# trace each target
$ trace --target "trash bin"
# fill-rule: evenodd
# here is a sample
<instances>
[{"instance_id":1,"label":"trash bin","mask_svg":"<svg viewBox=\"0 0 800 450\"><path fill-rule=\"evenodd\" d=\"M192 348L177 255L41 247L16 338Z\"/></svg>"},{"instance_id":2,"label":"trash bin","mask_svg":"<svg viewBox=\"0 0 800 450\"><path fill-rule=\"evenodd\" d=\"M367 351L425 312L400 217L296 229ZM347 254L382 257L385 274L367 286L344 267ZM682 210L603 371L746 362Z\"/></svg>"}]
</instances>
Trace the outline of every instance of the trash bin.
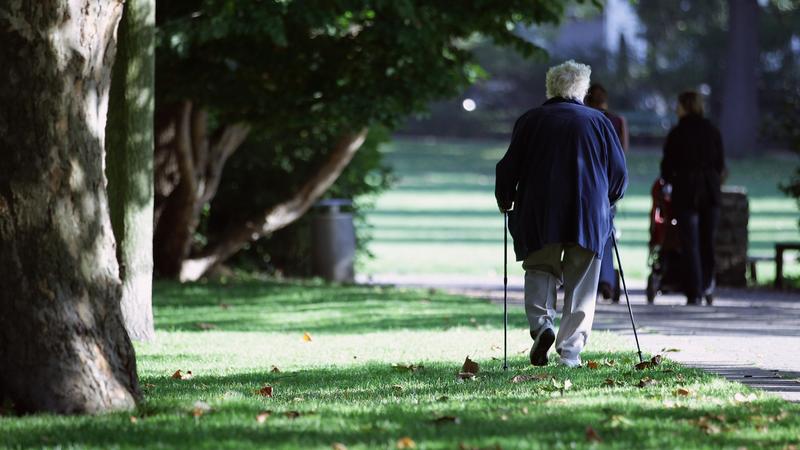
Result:
<instances>
[{"instance_id":1,"label":"trash bin","mask_svg":"<svg viewBox=\"0 0 800 450\"><path fill-rule=\"evenodd\" d=\"M315 205L311 228L312 236L312 268L314 275L319 276L329 281L354 282L354 265L356 244L352 210L352 201L344 199L330 199L321 201Z\"/></svg>"}]
</instances>

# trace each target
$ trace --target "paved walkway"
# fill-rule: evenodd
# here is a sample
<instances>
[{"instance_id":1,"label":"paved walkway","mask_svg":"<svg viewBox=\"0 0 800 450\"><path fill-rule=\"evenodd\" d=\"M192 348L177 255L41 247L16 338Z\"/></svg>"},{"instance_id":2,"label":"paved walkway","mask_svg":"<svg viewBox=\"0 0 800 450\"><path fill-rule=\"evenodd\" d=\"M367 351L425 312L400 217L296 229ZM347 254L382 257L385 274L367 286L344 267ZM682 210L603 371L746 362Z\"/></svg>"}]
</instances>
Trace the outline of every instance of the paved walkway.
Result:
<instances>
[{"instance_id":1,"label":"paved walkway","mask_svg":"<svg viewBox=\"0 0 800 450\"><path fill-rule=\"evenodd\" d=\"M630 297L643 352L658 354L669 348L680 351L664 353L670 358L686 365L705 369L750 386L772 392L790 401L800 402L800 294L765 290L717 289L714 306L691 307L685 306L685 298L676 295L658 296L654 305L647 305L643 285L630 286ZM365 281L410 286L435 287L458 293L502 302L503 295L502 284L490 278L430 277L398 277L384 276ZM597 308L594 330L610 330L630 337L634 347L630 321L623 297L621 304L600 303ZM523 305L523 281L520 277L509 279L509 303L519 307Z\"/></svg>"}]
</instances>

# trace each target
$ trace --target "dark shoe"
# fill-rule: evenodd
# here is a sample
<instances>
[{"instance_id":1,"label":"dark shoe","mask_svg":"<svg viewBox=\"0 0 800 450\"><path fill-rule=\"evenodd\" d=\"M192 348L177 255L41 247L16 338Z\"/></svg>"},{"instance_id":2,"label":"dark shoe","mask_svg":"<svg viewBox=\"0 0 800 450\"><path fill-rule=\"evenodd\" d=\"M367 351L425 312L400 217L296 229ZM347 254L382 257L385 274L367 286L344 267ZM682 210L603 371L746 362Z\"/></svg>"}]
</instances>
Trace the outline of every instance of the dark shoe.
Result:
<instances>
[{"instance_id":1,"label":"dark shoe","mask_svg":"<svg viewBox=\"0 0 800 450\"><path fill-rule=\"evenodd\" d=\"M708 293L705 297L706 303L707 305L711 306L713 303L713 295L709 294Z\"/></svg>"},{"instance_id":2,"label":"dark shoe","mask_svg":"<svg viewBox=\"0 0 800 450\"><path fill-rule=\"evenodd\" d=\"M598 290L599 292L605 300L611 299L613 296L613 290L609 283L604 282L600 282L598 286Z\"/></svg>"},{"instance_id":3,"label":"dark shoe","mask_svg":"<svg viewBox=\"0 0 800 450\"><path fill-rule=\"evenodd\" d=\"M692 306L698 306L702 304L700 298L696 297L690 297L692 298L687 298L687 305Z\"/></svg>"},{"instance_id":4,"label":"dark shoe","mask_svg":"<svg viewBox=\"0 0 800 450\"><path fill-rule=\"evenodd\" d=\"M533 366L546 366L548 363L547 353L555 340L555 334L551 328L547 328L539 333L539 335L535 340L530 352L530 361Z\"/></svg>"}]
</instances>

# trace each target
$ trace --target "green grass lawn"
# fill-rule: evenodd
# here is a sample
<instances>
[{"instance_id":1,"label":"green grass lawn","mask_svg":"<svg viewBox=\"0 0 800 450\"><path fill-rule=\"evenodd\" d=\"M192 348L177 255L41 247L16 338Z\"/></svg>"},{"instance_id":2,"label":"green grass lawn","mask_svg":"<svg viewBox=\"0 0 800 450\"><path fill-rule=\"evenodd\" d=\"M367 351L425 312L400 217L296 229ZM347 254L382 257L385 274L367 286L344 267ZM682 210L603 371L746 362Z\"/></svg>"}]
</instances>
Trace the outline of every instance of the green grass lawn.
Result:
<instances>
[{"instance_id":1,"label":"green grass lawn","mask_svg":"<svg viewBox=\"0 0 800 450\"><path fill-rule=\"evenodd\" d=\"M248 280L229 284L157 285L155 303L157 341L137 346L139 371L146 398L138 411L94 417L0 417L0 448L147 448L220 449L266 448L331 449L337 442L350 449L398 448L398 441L407 437L419 448L539 448L544 449L573 448L778 448L800 444L800 407L756 391L753 401L737 402L736 393L751 394L746 387L667 361L651 370L635 371L631 341L608 333L594 333L583 359L598 362L598 368L565 369L554 365L536 369L529 367L525 353L530 343L521 309L512 310L509 341L511 370L501 371L502 320L497 305L435 292ZM461 381L455 377L467 354L482 365L476 379ZM177 370L193 372L193 378L181 381L170 377ZM265 385L274 388L271 399L257 394ZM510 382L516 374L536 377L523 383ZM262 423L256 419L262 411L271 411ZM655 381L642 388L637 385L647 377ZM414 364L420 367L414 371L400 367Z\"/></svg>"},{"instance_id":2,"label":"green grass lawn","mask_svg":"<svg viewBox=\"0 0 800 450\"><path fill-rule=\"evenodd\" d=\"M375 210L367 215L374 241L369 246L376 258L362 262L360 272L370 274L448 273L475 276L496 276L502 273L503 218L497 211L494 198L494 166L506 150L507 142L489 142L399 138L383 147L388 163L392 165L400 179L398 186L378 197ZM749 226L750 254L772 256L774 241L800 240L797 223L800 217L795 202L778 191L778 183L787 180L798 163L796 157L787 155L768 155L764 157L729 161L731 175L728 184L747 187L750 198L751 217ZM649 234L650 189L659 171L660 152L634 148L628 155L630 186L625 198L620 203L617 225L622 232L620 244L626 274L632 279L644 280L647 274L647 245ZM774 263L760 263L758 269L761 280L774 279ZM789 274L800 274L800 264L790 264L787 268ZM522 270L516 263L510 267L512 275L523 275Z\"/></svg>"}]
</instances>

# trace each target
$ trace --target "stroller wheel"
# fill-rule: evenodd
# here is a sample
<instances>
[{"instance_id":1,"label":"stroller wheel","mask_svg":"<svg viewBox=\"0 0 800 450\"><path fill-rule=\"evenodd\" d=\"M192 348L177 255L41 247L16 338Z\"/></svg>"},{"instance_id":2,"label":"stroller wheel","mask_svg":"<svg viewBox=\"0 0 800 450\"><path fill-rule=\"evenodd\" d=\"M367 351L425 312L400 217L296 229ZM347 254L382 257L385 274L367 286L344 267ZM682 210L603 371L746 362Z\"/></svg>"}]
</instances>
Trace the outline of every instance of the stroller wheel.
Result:
<instances>
[{"instance_id":1,"label":"stroller wheel","mask_svg":"<svg viewBox=\"0 0 800 450\"><path fill-rule=\"evenodd\" d=\"M648 304L653 304L657 293L655 282L653 274L648 276L646 291L647 300Z\"/></svg>"},{"instance_id":2,"label":"stroller wheel","mask_svg":"<svg viewBox=\"0 0 800 450\"><path fill-rule=\"evenodd\" d=\"M705 296L706 304L710 306L711 305L713 304L713 296L710 294L709 294Z\"/></svg>"}]
</instances>

